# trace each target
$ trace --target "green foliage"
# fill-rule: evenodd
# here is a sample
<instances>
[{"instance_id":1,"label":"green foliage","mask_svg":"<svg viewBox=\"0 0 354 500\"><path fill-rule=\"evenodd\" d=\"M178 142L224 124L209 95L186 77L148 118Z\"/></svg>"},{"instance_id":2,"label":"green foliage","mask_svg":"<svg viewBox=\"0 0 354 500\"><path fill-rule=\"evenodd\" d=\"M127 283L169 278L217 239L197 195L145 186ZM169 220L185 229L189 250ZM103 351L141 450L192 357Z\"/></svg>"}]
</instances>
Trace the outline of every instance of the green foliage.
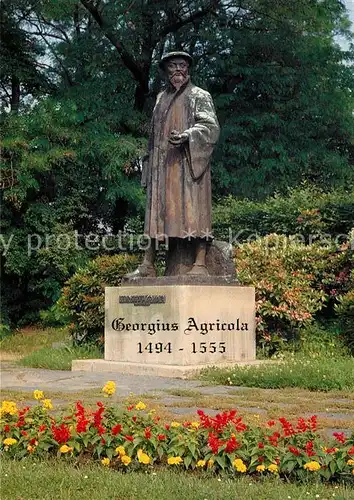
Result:
<instances>
[{"instance_id":1,"label":"green foliage","mask_svg":"<svg viewBox=\"0 0 354 500\"><path fill-rule=\"evenodd\" d=\"M298 1L295 9L293 2L274 2L248 2L251 14L253 6L259 15L250 16L241 23L227 21L227 16L219 21L224 22L223 37L215 39L210 31L209 52L219 54L212 69L214 79L212 85L222 126L221 138L215 159L214 178L219 193L247 197L253 199L263 198L274 192L275 188L282 193L306 180L327 189L353 183L353 171L350 167L353 157L354 120L352 115L354 82L352 68L353 52L344 53L333 41L333 32L348 33L348 23L343 6L335 0L326 0L325 7L317 2ZM210 29L218 29L218 19Z\"/></svg>"},{"instance_id":2,"label":"green foliage","mask_svg":"<svg viewBox=\"0 0 354 500\"><path fill-rule=\"evenodd\" d=\"M63 291L63 295L59 301L60 305L69 315L72 322L71 327L71 333L74 340L77 344L97 344L102 346L104 329L104 290L106 286L119 286L123 275L133 270L138 265L138 259L134 256L123 254L124 255L106 256L102 256L90 261L86 267L77 271L68 281Z\"/></svg>"},{"instance_id":3,"label":"green foliage","mask_svg":"<svg viewBox=\"0 0 354 500\"><path fill-rule=\"evenodd\" d=\"M58 299L64 282L97 251L88 248L83 240L93 232L98 239L106 232L107 225L116 231L123 222L119 215L119 210L127 211L128 205L133 212L142 206L143 196L138 181L125 175L126 166L138 153L143 141L112 132L103 124L99 132L90 123L85 125L76 105L69 102L58 102L47 100L38 105L28 116L7 117L3 123L2 157L1 170L3 190L1 194L2 226L3 242L10 244L1 264L3 284L4 308L13 323L34 321L38 319L38 311L52 305Z\"/></svg>"},{"instance_id":4,"label":"green foliage","mask_svg":"<svg viewBox=\"0 0 354 500\"><path fill-rule=\"evenodd\" d=\"M215 235L222 239L231 240L235 243L251 240L256 236L263 236L267 234L274 233L289 235L297 235L299 241L308 242L319 240L324 243L331 241L340 245L352 228L354 219L354 189L340 190L325 192L319 188L311 187L305 184L304 186L291 190L285 195L276 194L269 197L264 201L241 200L231 196L226 197L213 207L213 225Z\"/></svg>"}]
</instances>

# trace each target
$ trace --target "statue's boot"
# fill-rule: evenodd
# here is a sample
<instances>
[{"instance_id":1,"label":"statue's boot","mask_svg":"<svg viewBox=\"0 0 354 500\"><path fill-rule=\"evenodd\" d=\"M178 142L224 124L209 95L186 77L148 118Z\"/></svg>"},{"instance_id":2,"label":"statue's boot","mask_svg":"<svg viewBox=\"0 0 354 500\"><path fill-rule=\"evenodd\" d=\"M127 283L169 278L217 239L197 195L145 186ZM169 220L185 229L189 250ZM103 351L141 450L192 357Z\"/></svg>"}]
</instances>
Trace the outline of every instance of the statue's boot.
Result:
<instances>
[{"instance_id":1,"label":"statue's boot","mask_svg":"<svg viewBox=\"0 0 354 500\"><path fill-rule=\"evenodd\" d=\"M209 274L206 265L206 242L202 240L199 240L197 244L196 253L196 258L192 268L188 273L187 271L187 275L191 275L208 276Z\"/></svg>"},{"instance_id":2,"label":"statue's boot","mask_svg":"<svg viewBox=\"0 0 354 500\"><path fill-rule=\"evenodd\" d=\"M133 278L152 277L156 277L156 271L154 265L147 263L142 262L141 266L140 264L137 269L136 269L132 272L125 275L124 278L129 278L127 279Z\"/></svg>"},{"instance_id":3,"label":"statue's boot","mask_svg":"<svg viewBox=\"0 0 354 500\"><path fill-rule=\"evenodd\" d=\"M209 273L206 266L205 265L195 264L194 264L191 270L187 272L187 275L191 275L208 276L209 274Z\"/></svg>"}]
</instances>

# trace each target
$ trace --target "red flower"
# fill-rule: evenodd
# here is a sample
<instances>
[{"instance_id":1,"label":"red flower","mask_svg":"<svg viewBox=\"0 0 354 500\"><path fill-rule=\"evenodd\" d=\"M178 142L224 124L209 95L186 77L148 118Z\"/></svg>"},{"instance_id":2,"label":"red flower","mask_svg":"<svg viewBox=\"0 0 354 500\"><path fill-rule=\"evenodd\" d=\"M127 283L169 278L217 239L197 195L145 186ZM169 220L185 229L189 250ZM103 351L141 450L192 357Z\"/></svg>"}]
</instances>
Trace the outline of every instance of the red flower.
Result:
<instances>
[{"instance_id":1,"label":"red flower","mask_svg":"<svg viewBox=\"0 0 354 500\"><path fill-rule=\"evenodd\" d=\"M100 423L97 427L98 434L101 436L102 435L106 432L106 430Z\"/></svg>"},{"instance_id":2,"label":"red flower","mask_svg":"<svg viewBox=\"0 0 354 500\"><path fill-rule=\"evenodd\" d=\"M278 445L278 440L280 436L280 433L278 432L274 432L273 435L269 436L268 437L269 442L272 446L277 447Z\"/></svg>"},{"instance_id":3,"label":"red flower","mask_svg":"<svg viewBox=\"0 0 354 500\"><path fill-rule=\"evenodd\" d=\"M28 435L27 432L22 430L21 433L22 436L27 436Z\"/></svg>"},{"instance_id":4,"label":"red flower","mask_svg":"<svg viewBox=\"0 0 354 500\"><path fill-rule=\"evenodd\" d=\"M98 429L101 427L102 422L103 418L103 414L105 409L102 403L98 402L97 405L99 407L97 411L93 413L93 426Z\"/></svg>"},{"instance_id":5,"label":"red flower","mask_svg":"<svg viewBox=\"0 0 354 500\"><path fill-rule=\"evenodd\" d=\"M295 433L294 429L293 429L292 425L288 420L283 417L282 416L279 420L282 426L284 434L284 437L288 437L294 435Z\"/></svg>"},{"instance_id":6,"label":"red flower","mask_svg":"<svg viewBox=\"0 0 354 500\"><path fill-rule=\"evenodd\" d=\"M310 456L315 456L316 454L317 453L313 452L313 441L310 441L306 443L305 449L307 456L312 457Z\"/></svg>"},{"instance_id":7,"label":"red flower","mask_svg":"<svg viewBox=\"0 0 354 500\"><path fill-rule=\"evenodd\" d=\"M317 429L317 425L318 425L317 421L317 417L318 416L314 415L310 417L309 421L311 428L311 430L316 431Z\"/></svg>"},{"instance_id":8,"label":"red flower","mask_svg":"<svg viewBox=\"0 0 354 500\"><path fill-rule=\"evenodd\" d=\"M158 441L164 441L166 438L167 437L163 434L158 434L157 439L158 437Z\"/></svg>"},{"instance_id":9,"label":"red flower","mask_svg":"<svg viewBox=\"0 0 354 500\"><path fill-rule=\"evenodd\" d=\"M211 433L209 433L208 440L208 444L214 454L218 454L219 448L220 447L224 444L218 437Z\"/></svg>"},{"instance_id":10,"label":"red flower","mask_svg":"<svg viewBox=\"0 0 354 500\"><path fill-rule=\"evenodd\" d=\"M20 428L21 427L25 425L25 422L23 418L20 418L16 424L16 427Z\"/></svg>"},{"instance_id":11,"label":"red flower","mask_svg":"<svg viewBox=\"0 0 354 500\"><path fill-rule=\"evenodd\" d=\"M298 421L296 428L298 432L306 432L308 428L307 424L303 418L299 418Z\"/></svg>"},{"instance_id":12,"label":"red flower","mask_svg":"<svg viewBox=\"0 0 354 500\"><path fill-rule=\"evenodd\" d=\"M129 411L130 411L134 408L134 404L133 404L127 407L128 412Z\"/></svg>"},{"instance_id":13,"label":"red flower","mask_svg":"<svg viewBox=\"0 0 354 500\"><path fill-rule=\"evenodd\" d=\"M242 418L235 419L237 411L236 410L224 411L223 413L215 415L215 418L212 418L206 415L202 410L198 410L197 413L200 418L201 426L205 428L210 428L217 432L221 432L224 427L229 423L233 423L237 430L241 431L246 429L247 427L241 422Z\"/></svg>"},{"instance_id":14,"label":"red flower","mask_svg":"<svg viewBox=\"0 0 354 500\"><path fill-rule=\"evenodd\" d=\"M352 446L348 451L348 455L354 455L354 446Z\"/></svg>"},{"instance_id":15,"label":"red flower","mask_svg":"<svg viewBox=\"0 0 354 500\"><path fill-rule=\"evenodd\" d=\"M239 444L234 436L227 441L227 442L225 450L226 453L232 453L241 446L240 443Z\"/></svg>"},{"instance_id":16,"label":"red flower","mask_svg":"<svg viewBox=\"0 0 354 500\"><path fill-rule=\"evenodd\" d=\"M36 443L36 439L34 438L32 438L29 442L30 445L34 445Z\"/></svg>"},{"instance_id":17,"label":"red flower","mask_svg":"<svg viewBox=\"0 0 354 500\"><path fill-rule=\"evenodd\" d=\"M165 424L165 429L168 431L170 429L170 425L169 424Z\"/></svg>"},{"instance_id":18,"label":"red flower","mask_svg":"<svg viewBox=\"0 0 354 500\"><path fill-rule=\"evenodd\" d=\"M53 423L51 430L52 429L53 438L60 444L64 444L70 439L71 435L70 431L67 425L63 423L60 425L56 427Z\"/></svg>"},{"instance_id":19,"label":"red flower","mask_svg":"<svg viewBox=\"0 0 354 500\"><path fill-rule=\"evenodd\" d=\"M261 449L265 448L264 447L264 444L261 442L258 443L258 448Z\"/></svg>"},{"instance_id":20,"label":"red flower","mask_svg":"<svg viewBox=\"0 0 354 500\"><path fill-rule=\"evenodd\" d=\"M301 455L301 450L300 450L293 446L289 446L288 448L290 452L297 456Z\"/></svg>"},{"instance_id":21,"label":"red flower","mask_svg":"<svg viewBox=\"0 0 354 500\"><path fill-rule=\"evenodd\" d=\"M9 432L10 430L10 425L6 424L4 427L4 432Z\"/></svg>"},{"instance_id":22,"label":"red flower","mask_svg":"<svg viewBox=\"0 0 354 500\"><path fill-rule=\"evenodd\" d=\"M333 435L337 441L341 443L341 444L345 444L346 440L346 436L345 436L344 432L339 433L335 432L334 431Z\"/></svg>"},{"instance_id":23,"label":"red flower","mask_svg":"<svg viewBox=\"0 0 354 500\"><path fill-rule=\"evenodd\" d=\"M86 432L87 430L87 425L89 424L89 420L84 418L79 420L76 426L76 430L78 434L79 433Z\"/></svg>"},{"instance_id":24,"label":"red flower","mask_svg":"<svg viewBox=\"0 0 354 500\"><path fill-rule=\"evenodd\" d=\"M115 436L121 432L122 428L121 424L119 424L115 425L112 429L112 434Z\"/></svg>"},{"instance_id":25,"label":"red flower","mask_svg":"<svg viewBox=\"0 0 354 500\"><path fill-rule=\"evenodd\" d=\"M134 436L130 435L126 435L128 436L125 436L125 439L129 441L133 441L134 440Z\"/></svg>"},{"instance_id":26,"label":"red flower","mask_svg":"<svg viewBox=\"0 0 354 500\"><path fill-rule=\"evenodd\" d=\"M101 440L101 444L104 445L106 444L106 441L103 437Z\"/></svg>"},{"instance_id":27,"label":"red flower","mask_svg":"<svg viewBox=\"0 0 354 500\"><path fill-rule=\"evenodd\" d=\"M331 448L326 448L325 451L327 454L335 453L337 449L333 447Z\"/></svg>"},{"instance_id":28,"label":"red flower","mask_svg":"<svg viewBox=\"0 0 354 500\"><path fill-rule=\"evenodd\" d=\"M257 461L261 463L264 462L265 459L264 456L259 456L257 460Z\"/></svg>"},{"instance_id":29,"label":"red flower","mask_svg":"<svg viewBox=\"0 0 354 500\"><path fill-rule=\"evenodd\" d=\"M136 422L137 418L137 416L133 416L132 418L133 422Z\"/></svg>"},{"instance_id":30,"label":"red flower","mask_svg":"<svg viewBox=\"0 0 354 500\"><path fill-rule=\"evenodd\" d=\"M48 427L44 424L42 424L39 428L39 432L44 432L47 428Z\"/></svg>"},{"instance_id":31,"label":"red flower","mask_svg":"<svg viewBox=\"0 0 354 500\"><path fill-rule=\"evenodd\" d=\"M268 427L271 427L275 425L277 423L273 420L269 420L267 423Z\"/></svg>"},{"instance_id":32,"label":"red flower","mask_svg":"<svg viewBox=\"0 0 354 500\"><path fill-rule=\"evenodd\" d=\"M145 428L144 434L146 439L150 439L152 435L151 431L151 427L146 427L148 428Z\"/></svg>"}]
</instances>

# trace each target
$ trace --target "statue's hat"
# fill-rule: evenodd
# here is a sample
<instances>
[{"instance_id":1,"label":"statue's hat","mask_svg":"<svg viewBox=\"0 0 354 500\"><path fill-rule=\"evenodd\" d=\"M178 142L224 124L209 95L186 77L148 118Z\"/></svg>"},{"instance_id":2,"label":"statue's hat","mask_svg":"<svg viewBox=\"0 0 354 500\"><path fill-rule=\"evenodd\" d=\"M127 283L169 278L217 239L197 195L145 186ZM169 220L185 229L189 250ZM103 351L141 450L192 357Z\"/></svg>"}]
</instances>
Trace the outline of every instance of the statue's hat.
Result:
<instances>
[{"instance_id":1,"label":"statue's hat","mask_svg":"<svg viewBox=\"0 0 354 500\"><path fill-rule=\"evenodd\" d=\"M160 68L163 69L165 64L169 59L177 57L185 58L189 63L191 67L193 63L193 58L187 52L179 51L172 51L174 52L170 52L163 55L159 63Z\"/></svg>"}]
</instances>

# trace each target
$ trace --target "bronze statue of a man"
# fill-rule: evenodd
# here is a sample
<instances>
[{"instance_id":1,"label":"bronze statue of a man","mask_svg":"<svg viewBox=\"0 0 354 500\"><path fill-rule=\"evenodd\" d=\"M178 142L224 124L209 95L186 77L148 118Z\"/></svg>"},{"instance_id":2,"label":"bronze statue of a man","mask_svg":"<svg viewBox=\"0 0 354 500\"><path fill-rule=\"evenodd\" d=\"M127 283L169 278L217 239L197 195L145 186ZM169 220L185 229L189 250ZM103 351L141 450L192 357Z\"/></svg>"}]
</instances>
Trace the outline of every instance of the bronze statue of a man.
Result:
<instances>
[{"instance_id":1,"label":"bronze statue of a man","mask_svg":"<svg viewBox=\"0 0 354 500\"><path fill-rule=\"evenodd\" d=\"M171 52L162 57L160 65L167 79L167 88L158 95L153 113L148 156L143 168L142 183L147 192L147 203L145 217L145 234L151 238L151 245L145 253L143 262L131 276L151 277L156 276L154 265L156 245L156 240L165 241L171 238L188 239L196 242L196 252L194 264L188 274L208 275L206 264L206 241L211 238L211 190L210 161L213 150L219 136L219 126L211 95L206 91L192 84L190 80L189 70L192 64L192 58L187 52Z\"/></svg>"}]
</instances>

